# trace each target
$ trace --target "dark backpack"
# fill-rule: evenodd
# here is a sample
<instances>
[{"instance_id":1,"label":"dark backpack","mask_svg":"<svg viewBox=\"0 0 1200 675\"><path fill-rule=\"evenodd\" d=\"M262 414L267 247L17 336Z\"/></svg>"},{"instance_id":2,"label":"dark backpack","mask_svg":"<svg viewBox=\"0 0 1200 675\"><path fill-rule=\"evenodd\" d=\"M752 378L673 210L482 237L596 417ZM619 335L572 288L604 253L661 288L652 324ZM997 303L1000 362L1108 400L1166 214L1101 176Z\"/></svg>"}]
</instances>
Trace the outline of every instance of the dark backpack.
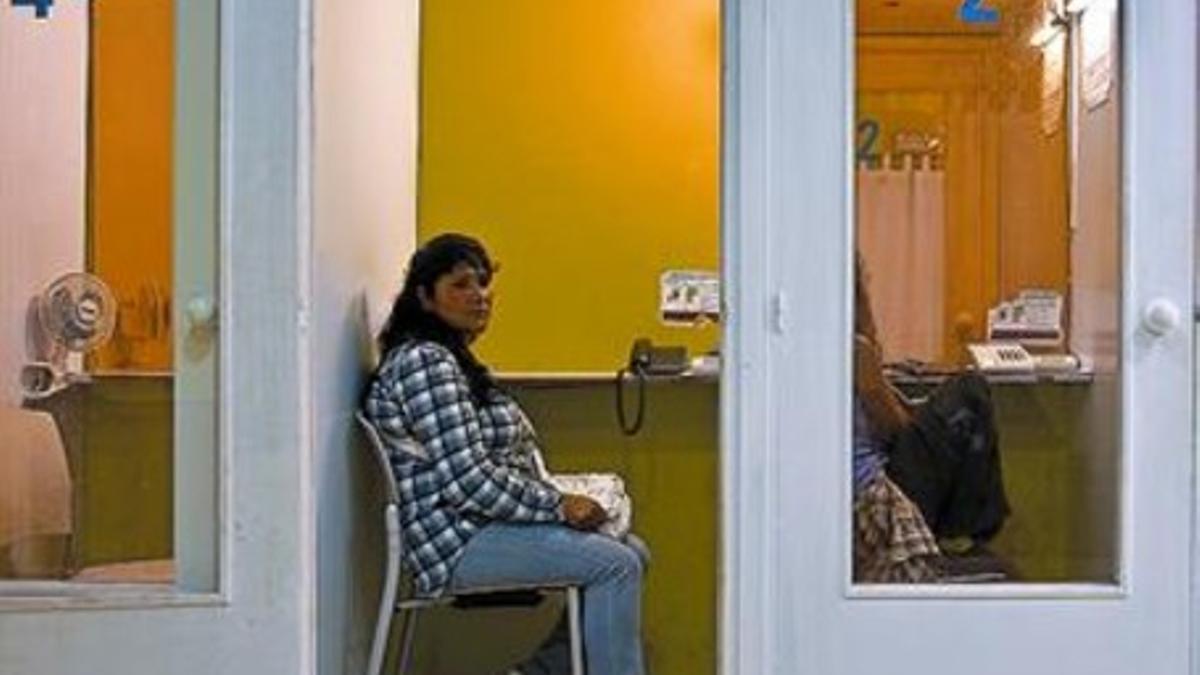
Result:
<instances>
[{"instance_id":1,"label":"dark backpack","mask_svg":"<svg viewBox=\"0 0 1200 675\"><path fill-rule=\"evenodd\" d=\"M914 423L897 435L888 450L887 474L920 509L932 531L939 538L971 537L977 543L987 542L998 533L1010 512L1003 481L995 416L987 382L977 374L960 374L939 386L915 412Z\"/></svg>"}]
</instances>

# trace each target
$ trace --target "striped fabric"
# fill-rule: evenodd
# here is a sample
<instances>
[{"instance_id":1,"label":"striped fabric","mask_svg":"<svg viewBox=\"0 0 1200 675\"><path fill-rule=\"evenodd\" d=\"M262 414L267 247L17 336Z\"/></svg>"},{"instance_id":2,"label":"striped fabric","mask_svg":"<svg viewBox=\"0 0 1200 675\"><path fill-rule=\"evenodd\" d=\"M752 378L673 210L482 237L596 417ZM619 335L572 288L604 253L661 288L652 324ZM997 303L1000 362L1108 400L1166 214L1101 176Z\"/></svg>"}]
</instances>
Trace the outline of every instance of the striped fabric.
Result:
<instances>
[{"instance_id":1,"label":"striped fabric","mask_svg":"<svg viewBox=\"0 0 1200 675\"><path fill-rule=\"evenodd\" d=\"M881 473L858 493L854 506L854 581L860 583L890 583L901 584L930 583L938 581L941 553L934 537L916 505L903 494L902 490Z\"/></svg>"},{"instance_id":2,"label":"striped fabric","mask_svg":"<svg viewBox=\"0 0 1200 675\"><path fill-rule=\"evenodd\" d=\"M388 353L371 381L363 409L388 449L399 494L406 562L414 575L418 595L437 596L444 590L454 566L470 538L488 521L531 522L561 522L560 493L535 477L531 453L532 430L514 399L498 391L484 406L473 400L464 374L450 350L431 341L409 341ZM403 449L403 441L414 440L424 448L429 459L419 459Z\"/></svg>"}]
</instances>

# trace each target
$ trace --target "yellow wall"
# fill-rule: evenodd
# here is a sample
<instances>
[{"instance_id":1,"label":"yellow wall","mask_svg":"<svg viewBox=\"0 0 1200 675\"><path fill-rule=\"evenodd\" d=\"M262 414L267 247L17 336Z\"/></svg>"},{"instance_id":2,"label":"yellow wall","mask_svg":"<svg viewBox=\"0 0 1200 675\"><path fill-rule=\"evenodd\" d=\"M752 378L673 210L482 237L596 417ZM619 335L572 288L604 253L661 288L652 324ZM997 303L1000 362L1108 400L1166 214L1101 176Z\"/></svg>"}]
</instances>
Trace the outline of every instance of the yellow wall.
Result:
<instances>
[{"instance_id":1,"label":"yellow wall","mask_svg":"<svg viewBox=\"0 0 1200 675\"><path fill-rule=\"evenodd\" d=\"M497 279L498 305L492 328L480 344L481 356L499 371L608 371L625 362L632 337L646 334L663 343L687 343L694 353L714 347L717 329L663 327L658 318L658 277L665 269L718 269L719 23L717 0L513 1L501 3L441 0L422 6L422 79L418 221L421 240L448 229L479 235L504 267Z\"/></svg>"},{"instance_id":2,"label":"yellow wall","mask_svg":"<svg viewBox=\"0 0 1200 675\"><path fill-rule=\"evenodd\" d=\"M420 240L451 229L480 236L503 268L497 278L497 312L478 352L487 364L501 371L609 371L624 363L632 338L645 334L662 343L685 343L695 353L715 346L717 327L666 327L658 319L658 276L666 269L717 269L719 250L719 3L715 0L512 1L503 3L440 0L422 6L422 73L418 222ZM646 430L632 440L619 434L609 385L546 390L515 388L537 424L551 465L557 470L616 470L624 475L635 502L635 527L655 551L644 598L644 633L650 670L665 674L715 673L717 570L717 388L707 385L649 387ZM445 615L428 628L417 652L425 672L477 672L452 659L466 657L448 644L466 634L486 644L500 629L464 624L473 618Z\"/></svg>"},{"instance_id":3,"label":"yellow wall","mask_svg":"<svg viewBox=\"0 0 1200 675\"><path fill-rule=\"evenodd\" d=\"M170 302L172 289L171 270L173 55L173 3L156 0L99 0L92 5L91 57L91 106L89 163L89 268L111 286L119 301L118 329L112 341L94 357L99 368L138 370L167 370L171 365Z\"/></svg>"}]
</instances>

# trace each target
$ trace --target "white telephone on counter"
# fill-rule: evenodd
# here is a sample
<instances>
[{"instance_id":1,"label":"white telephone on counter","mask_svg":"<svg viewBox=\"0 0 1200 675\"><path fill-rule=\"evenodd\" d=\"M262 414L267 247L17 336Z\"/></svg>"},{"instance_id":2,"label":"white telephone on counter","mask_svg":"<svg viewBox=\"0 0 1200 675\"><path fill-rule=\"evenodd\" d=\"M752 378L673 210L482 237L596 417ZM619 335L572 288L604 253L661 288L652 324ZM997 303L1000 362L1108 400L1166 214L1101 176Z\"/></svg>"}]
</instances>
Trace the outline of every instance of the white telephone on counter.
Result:
<instances>
[{"instance_id":1,"label":"white telephone on counter","mask_svg":"<svg viewBox=\"0 0 1200 675\"><path fill-rule=\"evenodd\" d=\"M1071 354L1030 354L1021 344L1013 342L991 342L968 345L968 349L978 369L986 373L1066 373L1079 370L1081 366L1079 358Z\"/></svg>"},{"instance_id":2,"label":"white telephone on counter","mask_svg":"<svg viewBox=\"0 0 1200 675\"><path fill-rule=\"evenodd\" d=\"M1031 354L1019 343L1011 342L991 342L985 343L968 345L968 349L978 369L983 372L1000 373L1032 373L1035 369L1035 363Z\"/></svg>"}]
</instances>

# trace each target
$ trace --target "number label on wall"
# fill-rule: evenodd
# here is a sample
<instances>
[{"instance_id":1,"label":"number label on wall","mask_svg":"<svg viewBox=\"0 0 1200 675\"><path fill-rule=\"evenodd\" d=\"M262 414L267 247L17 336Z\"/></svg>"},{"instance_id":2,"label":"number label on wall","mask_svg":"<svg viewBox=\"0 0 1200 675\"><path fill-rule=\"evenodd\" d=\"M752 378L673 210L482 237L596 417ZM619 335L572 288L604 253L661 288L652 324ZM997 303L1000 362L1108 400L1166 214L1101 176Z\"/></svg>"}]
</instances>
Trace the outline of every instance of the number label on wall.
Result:
<instances>
[{"instance_id":1,"label":"number label on wall","mask_svg":"<svg viewBox=\"0 0 1200 675\"><path fill-rule=\"evenodd\" d=\"M868 118L859 121L856 128L858 139L856 154L858 161L872 161L879 157L877 145L881 130L881 126L878 120Z\"/></svg>"},{"instance_id":2,"label":"number label on wall","mask_svg":"<svg viewBox=\"0 0 1200 675\"><path fill-rule=\"evenodd\" d=\"M54 3L54 0L12 0L12 6L20 7L25 6L34 8L36 17L40 19L45 19L49 18L50 10Z\"/></svg>"}]
</instances>

